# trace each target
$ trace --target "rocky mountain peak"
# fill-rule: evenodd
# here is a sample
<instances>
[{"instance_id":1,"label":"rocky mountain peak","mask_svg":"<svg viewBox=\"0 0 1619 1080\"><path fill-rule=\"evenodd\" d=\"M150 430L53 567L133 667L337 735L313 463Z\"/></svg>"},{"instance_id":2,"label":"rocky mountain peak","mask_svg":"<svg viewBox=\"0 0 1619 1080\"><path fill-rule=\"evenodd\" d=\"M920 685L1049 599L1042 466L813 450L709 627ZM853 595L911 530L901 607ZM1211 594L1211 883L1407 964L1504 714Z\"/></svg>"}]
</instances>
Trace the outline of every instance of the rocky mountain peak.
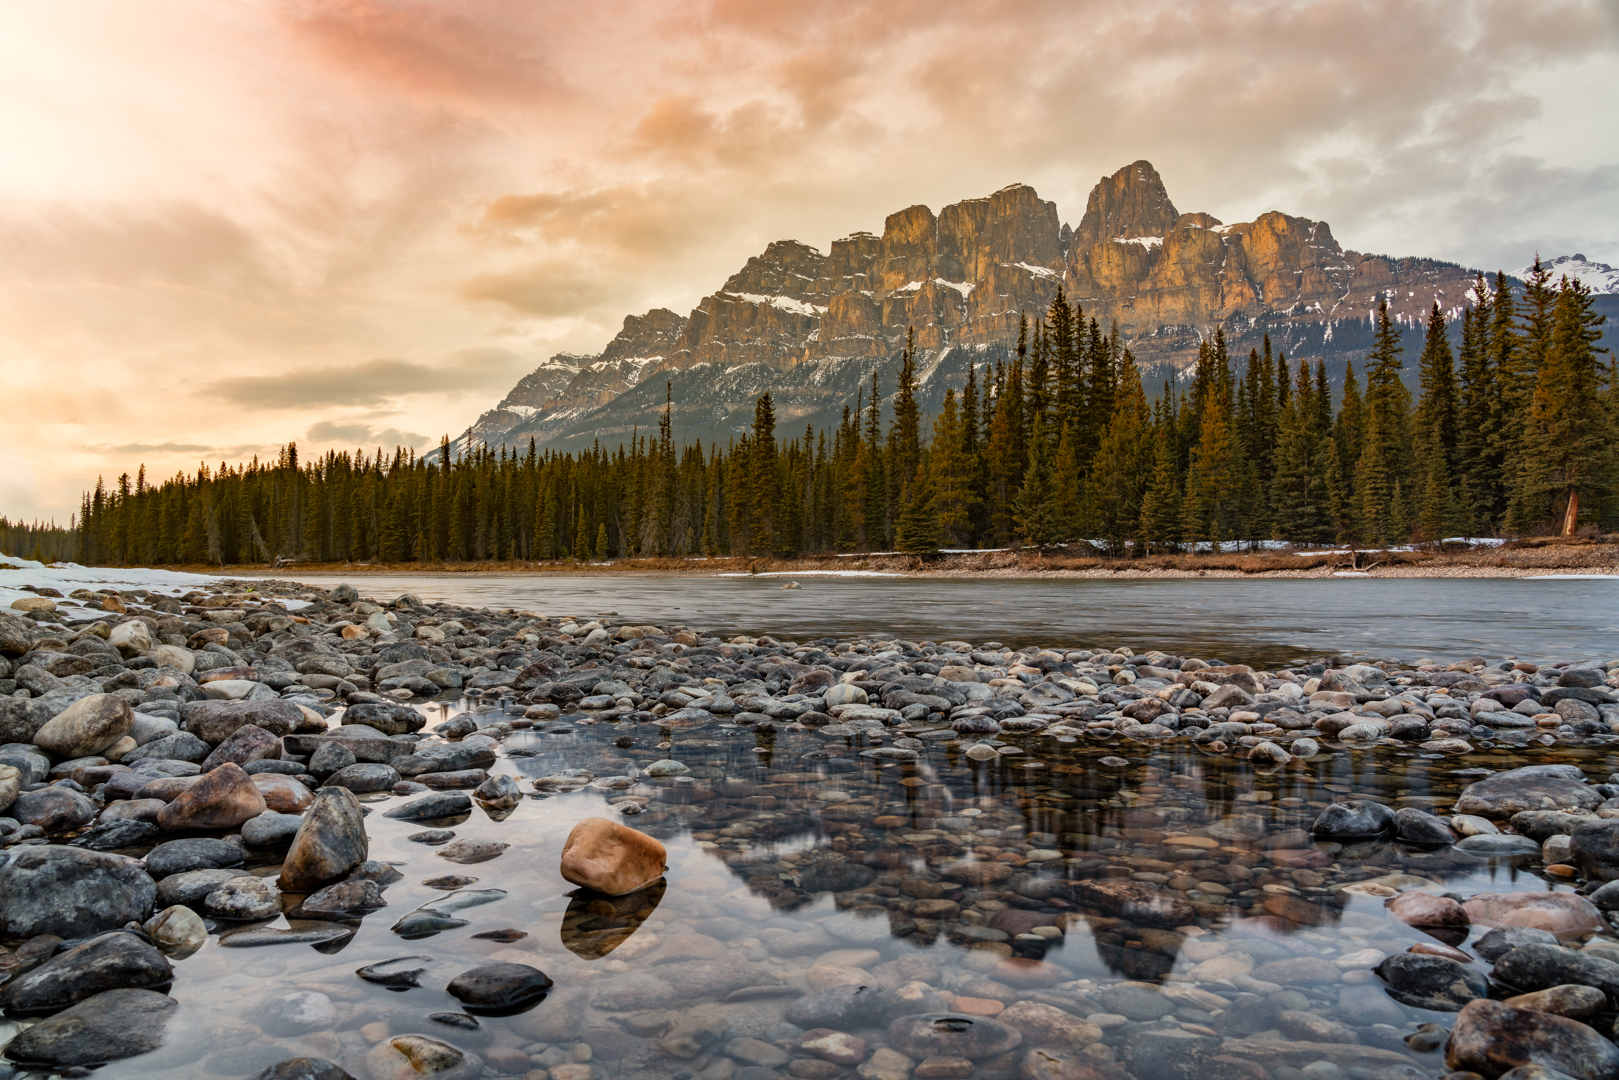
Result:
<instances>
[{"instance_id":1,"label":"rocky mountain peak","mask_svg":"<svg viewBox=\"0 0 1619 1080\"><path fill-rule=\"evenodd\" d=\"M589 359L604 361L618 361L631 358L661 358L667 356L686 324L686 319L675 312L665 308L654 308L639 316L629 315L625 317L621 330L607 346L599 357Z\"/></svg>"},{"instance_id":2,"label":"rocky mountain peak","mask_svg":"<svg viewBox=\"0 0 1619 1080\"><path fill-rule=\"evenodd\" d=\"M768 296L783 296L801 300L824 295L824 287L817 289L817 283L824 275L828 259L818 249L795 240L781 240L770 243L762 254L750 258L744 268L725 282L722 292Z\"/></svg>"},{"instance_id":3,"label":"rocky mountain peak","mask_svg":"<svg viewBox=\"0 0 1619 1080\"><path fill-rule=\"evenodd\" d=\"M1551 272L1554 283L1565 275L1574 280L1579 280L1597 294L1619 295L1619 269L1601 262L1587 259L1584 254L1577 253L1542 261L1542 267ZM1521 280L1526 280L1533 269L1533 263L1516 271L1515 276Z\"/></svg>"},{"instance_id":4,"label":"rocky mountain peak","mask_svg":"<svg viewBox=\"0 0 1619 1080\"><path fill-rule=\"evenodd\" d=\"M886 363L898 354L910 328L935 367L1014 345L1021 315L1041 315L1059 287L1104 329L1115 325L1140 362L1179 366L1195 358L1198 343L1220 327L1239 354L1268 334L1292 358L1363 349L1368 318L1385 298L1402 326L1418 326L1435 300L1450 310L1463 304L1473 276L1466 268L1424 259L1393 259L1343 250L1326 223L1271 210L1250 222L1227 224L1206 213L1179 213L1152 163L1138 160L1095 184L1077 229L1061 223L1056 206L1022 183L934 210L920 203L888 215L881 235L860 231L832 241L828 253L796 240L773 241L684 317L664 308L630 317L599 357L555 357L475 426L471 439L557 440L632 430L663 405L646 380L655 373L727 410L771 385L786 395L777 403L782 417L842 405L826 396L833 381L852 392L861 380L834 375L841 365ZM1614 270L1576 257L1558 260L1553 269L1608 283Z\"/></svg>"},{"instance_id":5,"label":"rocky mountain peak","mask_svg":"<svg viewBox=\"0 0 1619 1080\"><path fill-rule=\"evenodd\" d=\"M1099 181L1089 196L1085 213L1075 234L1074 243L1080 251L1087 251L1105 240L1162 237L1174 226L1179 216L1157 171L1150 162L1139 160Z\"/></svg>"}]
</instances>

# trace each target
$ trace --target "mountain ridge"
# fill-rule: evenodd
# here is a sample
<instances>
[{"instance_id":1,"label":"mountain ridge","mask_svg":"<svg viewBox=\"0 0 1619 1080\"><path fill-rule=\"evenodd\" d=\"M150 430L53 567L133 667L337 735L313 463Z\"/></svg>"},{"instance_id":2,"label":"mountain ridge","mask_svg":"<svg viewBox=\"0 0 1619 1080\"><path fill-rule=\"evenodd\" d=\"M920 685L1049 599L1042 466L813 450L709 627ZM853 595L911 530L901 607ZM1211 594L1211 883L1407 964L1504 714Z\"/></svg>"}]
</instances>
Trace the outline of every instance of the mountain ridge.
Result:
<instances>
[{"instance_id":1,"label":"mountain ridge","mask_svg":"<svg viewBox=\"0 0 1619 1080\"><path fill-rule=\"evenodd\" d=\"M619 333L595 356L558 355L532 373L469 428L458 443L577 445L655 422L637 389L659 374L719 410L698 427L711 439L732 428L720 399L772 390L783 418L825 414L824 387L849 384L833 413L863 385L832 373L852 360L864 374L893 365L909 328L915 329L921 364L940 372L964 369L970 352L989 362L1015 345L1021 315L1039 318L1059 287L1104 329L1114 324L1143 367L1173 372L1195 357L1197 344L1219 327L1240 355L1267 333L1295 359L1360 353L1378 303L1386 299L1397 322L1414 332L1434 302L1459 312L1476 271L1439 260L1370 255L1343 248L1325 222L1270 211L1249 222L1227 225L1205 212L1180 213L1156 169L1143 159L1097 181L1077 228L1062 223L1056 206L1023 183L940 209L915 204L886 216L883 233L856 232L832 241L826 252L797 240L774 240L685 316L663 307L627 317Z\"/></svg>"}]
</instances>

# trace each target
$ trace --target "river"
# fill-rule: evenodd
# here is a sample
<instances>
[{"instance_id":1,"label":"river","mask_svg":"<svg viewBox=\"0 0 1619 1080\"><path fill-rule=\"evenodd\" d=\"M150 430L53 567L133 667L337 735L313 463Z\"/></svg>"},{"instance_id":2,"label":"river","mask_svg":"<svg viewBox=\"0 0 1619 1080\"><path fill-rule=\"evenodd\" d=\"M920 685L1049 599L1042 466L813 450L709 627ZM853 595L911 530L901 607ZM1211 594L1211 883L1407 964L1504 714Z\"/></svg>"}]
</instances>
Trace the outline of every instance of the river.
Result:
<instances>
[{"instance_id":1,"label":"river","mask_svg":"<svg viewBox=\"0 0 1619 1080\"><path fill-rule=\"evenodd\" d=\"M687 624L695 629L796 640L869 635L1029 645L1149 648L1263 667L1352 651L1385 657L1457 660L1473 655L1544 660L1619 656L1619 579L1570 578L1466 579L1218 579L1208 580L970 579L922 577L738 577L636 574L566 575L507 573L307 575L276 575L326 586L348 579L366 595L387 601L406 591L429 601L585 616L613 610L629 620ZM785 580L798 581L800 589L782 589Z\"/></svg>"}]
</instances>

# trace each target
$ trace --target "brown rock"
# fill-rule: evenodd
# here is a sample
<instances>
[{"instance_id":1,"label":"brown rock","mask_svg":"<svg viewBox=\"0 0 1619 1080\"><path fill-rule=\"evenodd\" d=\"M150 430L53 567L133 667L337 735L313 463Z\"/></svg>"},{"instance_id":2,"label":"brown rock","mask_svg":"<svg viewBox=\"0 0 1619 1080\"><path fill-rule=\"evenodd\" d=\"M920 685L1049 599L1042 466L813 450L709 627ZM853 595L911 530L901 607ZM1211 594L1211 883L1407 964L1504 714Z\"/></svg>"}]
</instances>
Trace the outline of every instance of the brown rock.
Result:
<instances>
[{"instance_id":1,"label":"brown rock","mask_svg":"<svg viewBox=\"0 0 1619 1080\"><path fill-rule=\"evenodd\" d=\"M267 808L280 813L300 814L314 803L314 793L302 783L289 776L271 773L252 774L252 781L263 797Z\"/></svg>"},{"instance_id":2,"label":"brown rock","mask_svg":"<svg viewBox=\"0 0 1619 1080\"><path fill-rule=\"evenodd\" d=\"M1286 894L1275 894L1265 898L1263 905L1265 911L1274 916L1285 919L1292 923L1303 925L1321 925L1335 920L1336 913L1299 897Z\"/></svg>"},{"instance_id":3,"label":"brown rock","mask_svg":"<svg viewBox=\"0 0 1619 1080\"><path fill-rule=\"evenodd\" d=\"M69 759L95 755L117 743L129 733L134 723L133 713L128 703L116 695L98 694L78 700L43 725L34 735L33 743L55 757Z\"/></svg>"},{"instance_id":4,"label":"brown rock","mask_svg":"<svg viewBox=\"0 0 1619 1080\"><path fill-rule=\"evenodd\" d=\"M969 1059L958 1057L928 1057L919 1062L912 1073L913 1080L966 1080L973 1075L974 1065Z\"/></svg>"},{"instance_id":5,"label":"brown rock","mask_svg":"<svg viewBox=\"0 0 1619 1080\"><path fill-rule=\"evenodd\" d=\"M1598 988L1574 984L1567 984L1508 998L1502 1003L1520 1009L1527 1009L1554 1014L1578 1020L1584 1020L1602 1011L1606 1003L1606 994Z\"/></svg>"},{"instance_id":6,"label":"brown rock","mask_svg":"<svg viewBox=\"0 0 1619 1080\"><path fill-rule=\"evenodd\" d=\"M1490 927L1526 927L1545 930L1565 937L1594 932L1607 927L1600 911L1587 898L1571 893L1522 892L1501 894L1478 894L1468 899L1462 906L1472 923Z\"/></svg>"},{"instance_id":7,"label":"brown rock","mask_svg":"<svg viewBox=\"0 0 1619 1080\"><path fill-rule=\"evenodd\" d=\"M1024 958L1007 958L999 962L989 973L989 978L1011 987L1026 989L1035 989L1049 987L1069 977L1057 966L1042 961Z\"/></svg>"},{"instance_id":8,"label":"brown rock","mask_svg":"<svg viewBox=\"0 0 1619 1080\"><path fill-rule=\"evenodd\" d=\"M1391 916L1407 925L1424 928L1431 927L1448 927L1459 928L1469 926L1471 920L1462 905L1449 898L1413 890L1402 893L1386 901L1385 906Z\"/></svg>"},{"instance_id":9,"label":"brown rock","mask_svg":"<svg viewBox=\"0 0 1619 1080\"><path fill-rule=\"evenodd\" d=\"M605 818L591 817L578 823L566 838L561 857L561 874L569 882L613 896L634 892L662 876L667 867L667 852L661 842L639 831Z\"/></svg>"},{"instance_id":10,"label":"brown rock","mask_svg":"<svg viewBox=\"0 0 1619 1080\"><path fill-rule=\"evenodd\" d=\"M826 1028L816 1028L804 1033L798 1040L798 1050L840 1065L856 1065L865 1059L867 1046L864 1040L849 1033Z\"/></svg>"},{"instance_id":11,"label":"brown rock","mask_svg":"<svg viewBox=\"0 0 1619 1080\"><path fill-rule=\"evenodd\" d=\"M1118 1066L1079 1051L1054 1047L1035 1047L1026 1051L1019 1065L1019 1077L1023 1080L1131 1080L1131 1076Z\"/></svg>"},{"instance_id":12,"label":"brown rock","mask_svg":"<svg viewBox=\"0 0 1619 1080\"><path fill-rule=\"evenodd\" d=\"M283 891L297 893L308 892L347 873L368 857L368 840L365 830L363 813L357 797L345 788L324 788L317 794L314 804L306 814L294 838L282 867L280 886Z\"/></svg>"},{"instance_id":13,"label":"brown rock","mask_svg":"<svg viewBox=\"0 0 1619 1080\"><path fill-rule=\"evenodd\" d=\"M959 863L943 868L940 872L941 876L957 883L974 887L981 887L1007 880L1017 872L1008 864L996 861L975 861Z\"/></svg>"},{"instance_id":14,"label":"brown rock","mask_svg":"<svg viewBox=\"0 0 1619 1080\"><path fill-rule=\"evenodd\" d=\"M1453 1071L1473 1071L1492 1077L1522 1065L1539 1065L1590 1080L1619 1080L1619 1049L1587 1025L1576 1020L1534 1010L1516 1008L1501 1002L1482 999L1469 1002L1458 1014L1446 1047L1445 1065Z\"/></svg>"},{"instance_id":15,"label":"brown rock","mask_svg":"<svg viewBox=\"0 0 1619 1080\"><path fill-rule=\"evenodd\" d=\"M232 829L264 812L266 808L266 801L251 777L234 763L228 763L201 776L198 782L185 789L166 805L157 815L158 826L167 831Z\"/></svg>"},{"instance_id":16,"label":"brown rock","mask_svg":"<svg viewBox=\"0 0 1619 1080\"><path fill-rule=\"evenodd\" d=\"M1018 1001L998 1016L1000 1021L1020 1031L1028 1044L1040 1046L1053 1046L1078 1050L1102 1039L1102 1031L1098 1026L1052 1006L1029 1001Z\"/></svg>"},{"instance_id":17,"label":"brown rock","mask_svg":"<svg viewBox=\"0 0 1619 1080\"><path fill-rule=\"evenodd\" d=\"M1174 927L1190 924L1196 913L1190 902L1166 892L1160 887L1133 881L1117 879L1079 881L1074 887L1074 901L1083 908L1139 924Z\"/></svg>"},{"instance_id":18,"label":"brown rock","mask_svg":"<svg viewBox=\"0 0 1619 1080\"><path fill-rule=\"evenodd\" d=\"M209 771L227 762L244 765L251 761L265 759L279 759L282 755L282 745L278 737L255 725L247 724L238 728L212 751L202 764L203 771Z\"/></svg>"}]
</instances>

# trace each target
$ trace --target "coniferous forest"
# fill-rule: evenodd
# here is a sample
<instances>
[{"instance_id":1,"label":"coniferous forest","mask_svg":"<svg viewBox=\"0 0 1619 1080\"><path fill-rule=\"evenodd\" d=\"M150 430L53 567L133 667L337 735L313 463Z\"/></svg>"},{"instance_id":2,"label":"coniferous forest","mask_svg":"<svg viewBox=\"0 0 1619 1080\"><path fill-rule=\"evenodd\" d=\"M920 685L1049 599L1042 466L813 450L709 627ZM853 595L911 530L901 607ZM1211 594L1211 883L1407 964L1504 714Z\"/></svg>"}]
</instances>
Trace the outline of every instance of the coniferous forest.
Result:
<instances>
[{"instance_id":1,"label":"coniferous forest","mask_svg":"<svg viewBox=\"0 0 1619 1080\"><path fill-rule=\"evenodd\" d=\"M1612 528L1619 517L1614 446L1619 440L1619 371L1604 353L1590 292L1577 281L1554 282L1538 263L1522 291L1480 275L1454 329L1435 303L1420 356L1405 355L1384 305L1372 350L1334 396L1324 369L1261 349L1231 357L1221 332L1206 340L1182 387L1145 388L1130 351L1059 293L1043 316L1025 320L1013 359L974 367L927 424L917 408L915 348L905 350L896 388L871 383L834 429L782 431L768 394L758 399L752 428L726 446L674 445L670 409L656 431L576 455L506 447L421 457L407 451L338 453L303 461L292 443L273 461L200 470L155 483L140 470L86 495L74 528L78 561L113 564L601 559L633 555L744 555L1040 546L1085 541L1113 556L1268 542L1378 546L1459 536L1526 535ZM1415 365L1419 390L1412 394L1401 372Z\"/></svg>"}]
</instances>

